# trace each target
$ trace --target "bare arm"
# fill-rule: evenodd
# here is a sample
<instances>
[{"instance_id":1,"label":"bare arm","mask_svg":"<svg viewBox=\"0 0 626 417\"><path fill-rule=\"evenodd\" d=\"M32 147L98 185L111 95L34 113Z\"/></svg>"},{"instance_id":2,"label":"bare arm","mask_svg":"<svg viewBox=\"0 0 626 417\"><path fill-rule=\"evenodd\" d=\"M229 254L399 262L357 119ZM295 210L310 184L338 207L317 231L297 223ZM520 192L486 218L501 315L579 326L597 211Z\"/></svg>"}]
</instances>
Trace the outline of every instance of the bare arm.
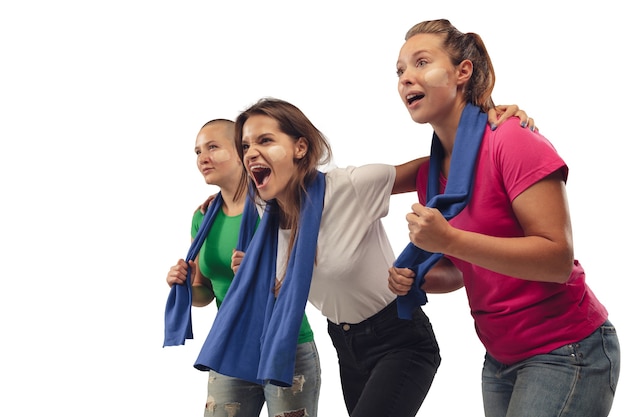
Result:
<instances>
[{"instance_id":1,"label":"bare arm","mask_svg":"<svg viewBox=\"0 0 626 417\"><path fill-rule=\"evenodd\" d=\"M426 156L408 162L401 165L395 166L396 170L396 178L392 190L392 194L396 194L416 191L416 180L418 169L425 162L430 158Z\"/></svg>"},{"instance_id":2,"label":"bare arm","mask_svg":"<svg viewBox=\"0 0 626 417\"><path fill-rule=\"evenodd\" d=\"M194 280L192 286L192 305L197 307L201 307L205 306L209 304L213 301L215 297L211 281L202 274L194 261L190 261L190 267L193 263L192 269L192 273L194 273Z\"/></svg>"},{"instance_id":3,"label":"bare arm","mask_svg":"<svg viewBox=\"0 0 626 417\"><path fill-rule=\"evenodd\" d=\"M513 202L514 213L524 231L524 237L507 238L495 237L466 231L454 228L445 219L438 210L417 204L413 204L413 212L407 215L411 242L427 251L443 253L502 274L527 280L563 283L569 279L573 265L573 248L571 226L564 181L559 170L533 185L519 195Z\"/></svg>"},{"instance_id":4,"label":"bare arm","mask_svg":"<svg viewBox=\"0 0 626 417\"><path fill-rule=\"evenodd\" d=\"M454 266L451 261L444 257L443 257L427 272L424 278L425 282L423 283L421 288L428 293L447 293L455 291L463 287L464 285L462 274L459 269Z\"/></svg>"}]
</instances>

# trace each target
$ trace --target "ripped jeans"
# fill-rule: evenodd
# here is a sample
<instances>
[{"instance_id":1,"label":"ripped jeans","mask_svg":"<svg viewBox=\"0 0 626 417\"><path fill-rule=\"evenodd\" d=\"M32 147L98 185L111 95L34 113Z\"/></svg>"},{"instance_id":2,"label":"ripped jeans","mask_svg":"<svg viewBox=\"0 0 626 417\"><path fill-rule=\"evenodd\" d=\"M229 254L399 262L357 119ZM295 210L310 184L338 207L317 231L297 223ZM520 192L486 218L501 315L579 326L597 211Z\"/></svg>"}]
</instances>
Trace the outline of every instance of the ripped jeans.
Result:
<instances>
[{"instance_id":1,"label":"ripped jeans","mask_svg":"<svg viewBox=\"0 0 626 417\"><path fill-rule=\"evenodd\" d=\"M294 379L292 387L281 387L270 384L260 385L237 378L226 376L213 371L209 371L208 393L204 417L259 417L264 404L266 402L269 417L303 416L317 417L318 404L321 382L321 368L315 341L303 343L297 345Z\"/></svg>"}]
</instances>

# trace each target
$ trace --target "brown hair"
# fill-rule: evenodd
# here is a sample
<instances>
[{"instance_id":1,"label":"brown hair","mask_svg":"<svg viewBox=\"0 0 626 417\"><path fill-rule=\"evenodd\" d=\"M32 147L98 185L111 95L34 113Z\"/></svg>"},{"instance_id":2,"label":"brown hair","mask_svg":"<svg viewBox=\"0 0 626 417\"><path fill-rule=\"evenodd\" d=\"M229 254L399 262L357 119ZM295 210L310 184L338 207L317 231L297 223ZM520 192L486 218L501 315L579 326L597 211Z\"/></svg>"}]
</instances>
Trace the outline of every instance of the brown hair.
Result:
<instances>
[{"instance_id":1,"label":"brown hair","mask_svg":"<svg viewBox=\"0 0 626 417\"><path fill-rule=\"evenodd\" d=\"M309 147L303 158L295 160L296 172L292 177L288 184L289 193L287 193L289 200L285 207L281 207L283 219L286 223L286 227L292 229L292 240L297 232L300 210L302 203L302 197L306 191L306 186L314 180L317 173L318 166L328 163L332 157L332 153L330 145L326 138L304 114L299 108L283 100L272 98L263 98L239 114L235 122L235 131L236 145L239 156L243 161L242 132L243 126L250 117L256 115L264 115L273 119L278 123L281 132L291 137L294 142L301 138L305 139ZM258 195L255 187L250 188Z\"/></svg>"},{"instance_id":2,"label":"brown hair","mask_svg":"<svg viewBox=\"0 0 626 417\"><path fill-rule=\"evenodd\" d=\"M475 33L462 33L446 19L424 21L415 25L406 33L405 41L417 34L433 34L440 35L443 39L443 46L449 55L452 63L457 66L464 60L470 60L473 65L473 73L465 87L464 93L466 101L478 106L485 112L494 106L491 96L495 83L495 72L490 57L480 36Z\"/></svg>"}]
</instances>

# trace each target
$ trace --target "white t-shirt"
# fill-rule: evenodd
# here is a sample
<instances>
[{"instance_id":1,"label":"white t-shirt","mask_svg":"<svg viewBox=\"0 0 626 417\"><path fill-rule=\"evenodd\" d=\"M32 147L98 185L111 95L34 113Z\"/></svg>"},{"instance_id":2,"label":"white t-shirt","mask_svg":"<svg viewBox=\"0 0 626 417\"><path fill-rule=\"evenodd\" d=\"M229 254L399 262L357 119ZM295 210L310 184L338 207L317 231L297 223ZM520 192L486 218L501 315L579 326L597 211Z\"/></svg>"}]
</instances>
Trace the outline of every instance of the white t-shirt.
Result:
<instances>
[{"instance_id":1,"label":"white t-shirt","mask_svg":"<svg viewBox=\"0 0 626 417\"><path fill-rule=\"evenodd\" d=\"M395 257L381 220L388 213L391 193L396 173L394 165L372 164L359 167L335 168L326 174L326 187L322 217L318 239L318 248L309 297L309 302L317 308L333 323L358 323L376 314L397 297L387 287L388 268L393 264ZM277 268L284 263L289 235L289 230L280 230Z\"/></svg>"}]
</instances>

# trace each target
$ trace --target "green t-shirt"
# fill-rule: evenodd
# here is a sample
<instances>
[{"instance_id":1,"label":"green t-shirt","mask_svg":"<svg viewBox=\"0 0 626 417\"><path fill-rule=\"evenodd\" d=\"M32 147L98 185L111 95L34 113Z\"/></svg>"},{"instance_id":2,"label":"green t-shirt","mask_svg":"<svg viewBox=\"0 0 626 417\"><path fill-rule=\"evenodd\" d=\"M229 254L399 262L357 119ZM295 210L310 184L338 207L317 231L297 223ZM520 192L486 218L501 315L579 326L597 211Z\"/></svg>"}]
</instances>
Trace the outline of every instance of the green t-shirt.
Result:
<instances>
[{"instance_id":1,"label":"green t-shirt","mask_svg":"<svg viewBox=\"0 0 626 417\"><path fill-rule=\"evenodd\" d=\"M231 267L231 257L238 241L238 236L242 218L242 214L235 216L228 216L220 209L199 252L197 262L201 273L211 281L218 309L219 308L234 277ZM313 333L305 313L299 334L298 343L305 343L313 340ZM192 237L196 236L204 216L199 210L194 213L191 231Z\"/></svg>"}]
</instances>

